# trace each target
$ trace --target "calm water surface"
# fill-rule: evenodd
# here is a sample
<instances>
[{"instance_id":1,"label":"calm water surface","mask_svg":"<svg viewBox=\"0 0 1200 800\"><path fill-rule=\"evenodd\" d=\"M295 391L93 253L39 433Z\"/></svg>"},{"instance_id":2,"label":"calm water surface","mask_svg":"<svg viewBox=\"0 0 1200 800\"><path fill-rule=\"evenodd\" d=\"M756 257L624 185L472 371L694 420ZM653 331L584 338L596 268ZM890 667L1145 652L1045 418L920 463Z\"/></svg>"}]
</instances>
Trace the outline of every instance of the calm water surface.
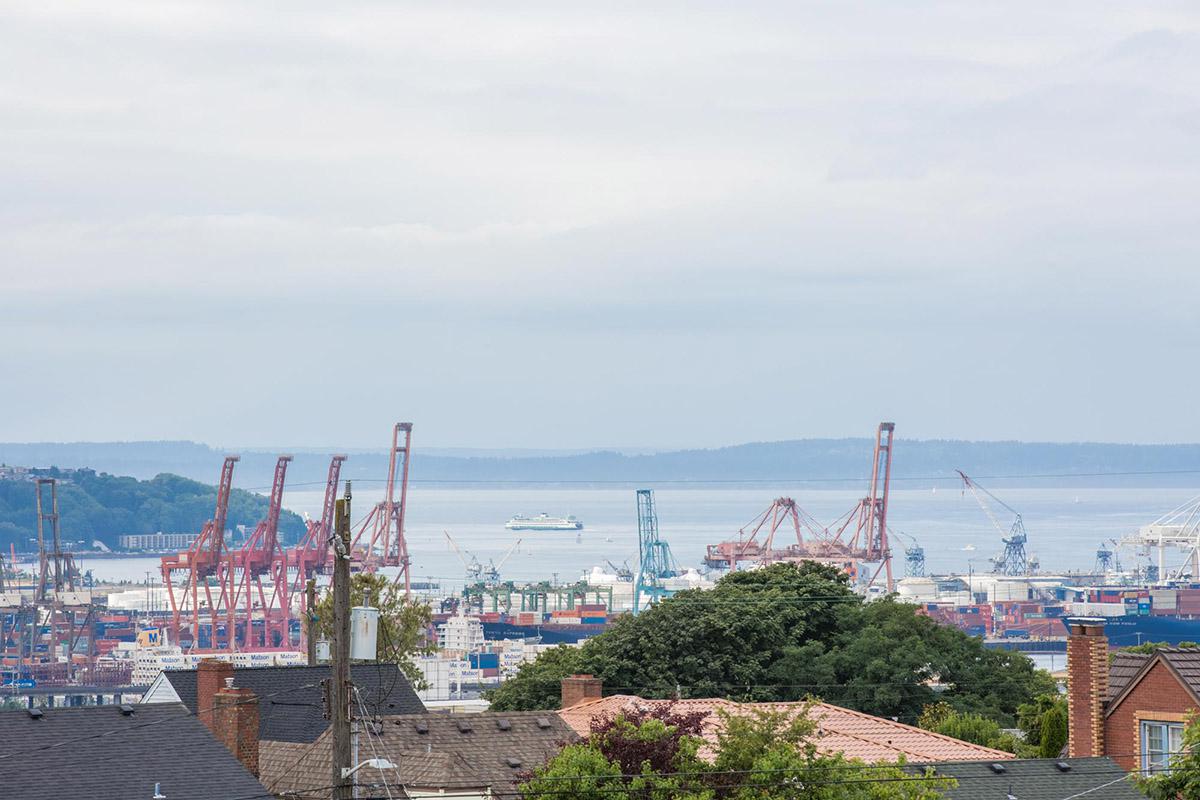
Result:
<instances>
[{"instance_id":1,"label":"calm water surface","mask_svg":"<svg viewBox=\"0 0 1200 800\"><path fill-rule=\"evenodd\" d=\"M442 530L449 531L462 549L484 561L501 559L519 538L522 542L501 570L506 579L573 578L607 561L637 565L636 495L632 489L530 488L489 488L447 489L416 487L410 489L407 531L414 578L432 577L450 585L462 583L464 568L447 543ZM1002 499L1022 513L1029 536L1029 550L1040 558L1044 571L1091 568L1098 543L1125 535L1190 498L1195 492L1184 489L1038 489L1004 489ZM791 496L814 517L827 525L854 507L861 492L757 487L662 489L655 492L661 533L682 566L700 566L705 544L733 536L779 496ZM943 488L893 490L889 510L889 528L915 537L924 548L930 572L987 570L987 558L1000 548L999 535L970 494ZM552 515L576 514L586 525L582 532L509 532L502 526L513 514L533 515L544 511ZM83 560L99 579L144 581L146 570L159 570L157 558ZM287 492L284 505L298 513L320 514L322 491ZM355 520L365 515L382 497L382 491L363 488L354 491ZM893 552L901 553L903 542L893 542ZM903 575L903 559L897 558L896 570ZM1011 520L1001 515L1005 527Z\"/></svg>"}]
</instances>

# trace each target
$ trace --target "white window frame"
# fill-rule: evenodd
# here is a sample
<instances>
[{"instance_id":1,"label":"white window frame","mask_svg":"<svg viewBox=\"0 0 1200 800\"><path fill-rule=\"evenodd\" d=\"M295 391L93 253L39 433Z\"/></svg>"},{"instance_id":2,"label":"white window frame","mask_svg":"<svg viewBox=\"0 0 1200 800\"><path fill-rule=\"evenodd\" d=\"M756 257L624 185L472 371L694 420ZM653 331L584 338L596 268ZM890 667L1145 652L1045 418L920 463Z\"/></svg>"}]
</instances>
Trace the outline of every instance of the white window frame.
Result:
<instances>
[{"instance_id":1,"label":"white window frame","mask_svg":"<svg viewBox=\"0 0 1200 800\"><path fill-rule=\"evenodd\" d=\"M1184 723L1176 721L1144 720L1140 720L1139 731L1142 775L1170 773L1170 760L1175 753L1181 749ZM1151 752L1150 741L1151 733L1158 733L1163 746Z\"/></svg>"}]
</instances>

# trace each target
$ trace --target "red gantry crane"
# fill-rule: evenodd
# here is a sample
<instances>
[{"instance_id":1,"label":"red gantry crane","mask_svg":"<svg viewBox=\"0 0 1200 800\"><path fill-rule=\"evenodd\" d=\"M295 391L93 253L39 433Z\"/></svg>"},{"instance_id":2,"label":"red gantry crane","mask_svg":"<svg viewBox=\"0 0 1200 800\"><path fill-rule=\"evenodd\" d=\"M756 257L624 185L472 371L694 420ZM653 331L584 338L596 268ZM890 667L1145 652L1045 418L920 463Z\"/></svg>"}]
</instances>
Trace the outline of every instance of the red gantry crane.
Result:
<instances>
[{"instance_id":1,"label":"red gantry crane","mask_svg":"<svg viewBox=\"0 0 1200 800\"><path fill-rule=\"evenodd\" d=\"M330 547L329 538L332 528L341 467L347 456L343 455L333 455L329 466L321 516L316 520L308 520L305 534L297 545L284 552L291 582L288 594L300 597L300 611L302 616L307 611L305 585L308 580L323 572L330 563Z\"/></svg>"},{"instance_id":2,"label":"red gantry crane","mask_svg":"<svg viewBox=\"0 0 1200 800\"><path fill-rule=\"evenodd\" d=\"M360 527L352 543L352 556L364 571L374 571L381 567L400 567L395 582L403 581L406 597L411 593L410 559L408 554L404 528L411 444L412 422L400 422L394 426L389 461L389 468L384 500L375 506ZM397 501L397 482L399 482L399 497Z\"/></svg>"},{"instance_id":3,"label":"red gantry crane","mask_svg":"<svg viewBox=\"0 0 1200 800\"><path fill-rule=\"evenodd\" d=\"M274 473L267 514L240 548L230 551L224 567L224 582L228 587L230 601L227 607L230 650L240 647L247 650L263 647L287 646L290 615L286 558L278 537L278 527L287 468L293 456L283 455L278 458ZM240 643L237 638L236 611L243 603L245 614ZM255 631L255 607L262 611L262 635Z\"/></svg>"},{"instance_id":4,"label":"red gantry crane","mask_svg":"<svg viewBox=\"0 0 1200 800\"><path fill-rule=\"evenodd\" d=\"M227 456L224 461L221 472L213 518L204 525L200 533L186 552L161 556L161 570L171 609L171 630L173 644L182 644L181 633L185 626L191 633L191 647L199 647L202 618L207 618L210 647L218 647L219 609L232 607L224 580L217 583L218 594L215 600L210 577L219 576L225 557L224 534L234 468L239 456ZM177 597L176 582L182 574L184 578L182 591ZM226 635L232 639L232 617L230 613ZM202 612L200 601L201 590L203 590L205 605Z\"/></svg>"},{"instance_id":5,"label":"red gantry crane","mask_svg":"<svg viewBox=\"0 0 1200 800\"><path fill-rule=\"evenodd\" d=\"M292 598L299 594L299 611L306 612L305 581L328 568L331 562L329 540L344 454L331 457L320 520L309 521L303 538L295 548L282 548L278 532L287 468L293 457L285 455L277 459L266 516L238 549L225 545L224 534L236 455L224 459L214 515L186 552L162 556L161 569L171 608L171 629L174 641L191 648L251 651L291 646ZM360 568L371 573L382 567L400 567L395 581L403 580L406 594L411 590L410 563L404 529L412 423L394 425L384 500L375 506L359 528L353 542L353 557Z\"/></svg>"},{"instance_id":6,"label":"red gantry crane","mask_svg":"<svg viewBox=\"0 0 1200 800\"><path fill-rule=\"evenodd\" d=\"M866 583L872 586L883 573L888 592L895 589L887 531L887 516L894 422L882 422L877 428L869 493L848 513L828 527L822 525L790 498L779 498L765 511L740 530L738 539L708 545L705 561L709 566L736 569L739 562L766 564L784 561L814 561L838 566L855 578L863 564L877 564ZM796 543L777 546L775 535L781 529L791 528Z\"/></svg>"}]
</instances>

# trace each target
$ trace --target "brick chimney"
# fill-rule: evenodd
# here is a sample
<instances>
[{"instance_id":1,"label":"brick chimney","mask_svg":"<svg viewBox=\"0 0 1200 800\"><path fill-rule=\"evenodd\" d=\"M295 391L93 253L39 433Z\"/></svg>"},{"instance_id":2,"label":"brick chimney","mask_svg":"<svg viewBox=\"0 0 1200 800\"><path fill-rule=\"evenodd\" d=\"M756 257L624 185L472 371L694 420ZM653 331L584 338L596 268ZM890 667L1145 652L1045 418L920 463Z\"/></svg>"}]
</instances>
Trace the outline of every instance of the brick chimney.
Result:
<instances>
[{"instance_id":1,"label":"brick chimney","mask_svg":"<svg viewBox=\"0 0 1200 800\"><path fill-rule=\"evenodd\" d=\"M1109 651L1103 620L1080 620L1070 623L1067 649L1068 693L1068 756L1073 757L1101 756L1105 754L1104 714L1109 682Z\"/></svg>"},{"instance_id":2,"label":"brick chimney","mask_svg":"<svg viewBox=\"0 0 1200 800\"><path fill-rule=\"evenodd\" d=\"M215 695L226 686L228 680L233 678L233 668L230 663L216 659L204 659L198 664L197 675L197 715L204 724L216 734L213 711Z\"/></svg>"},{"instance_id":3,"label":"brick chimney","mask_svg":"<svg viewBox=\"0 0 1200 800\"><path fill-rule=\"evenodd\" d=\"M589 674L575 674L561 680L561 705L563 709L569 708L585 700L592 699L599 699L602 695L603 681Z\"/></svg>"},{"instance_id":4,"label":"brick chimney","mask_svg":"<svg viewBox=\"0 0 1200 800\"><path fill-rule=\"evenodd\" d=\"M214 698L214 734L256 778L259 773L259 704L257 695L249 688L233 688L231 677L226 687L217 692Z\"/></svg>"}]
</instances>

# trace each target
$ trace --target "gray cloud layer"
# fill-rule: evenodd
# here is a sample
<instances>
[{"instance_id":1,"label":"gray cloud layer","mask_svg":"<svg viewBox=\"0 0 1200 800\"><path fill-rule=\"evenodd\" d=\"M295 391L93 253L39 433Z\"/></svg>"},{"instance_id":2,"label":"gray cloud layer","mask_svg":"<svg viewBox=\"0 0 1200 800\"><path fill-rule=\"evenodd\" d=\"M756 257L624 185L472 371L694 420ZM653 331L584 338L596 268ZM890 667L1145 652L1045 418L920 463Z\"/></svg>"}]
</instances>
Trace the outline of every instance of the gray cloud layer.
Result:
<instances>
[{"instance_id":1,"label":"gray cloud layer","mask_svg":"<svg viewBox=\"0 0 1200 800\"><path fill-rule=\"evenodd\" d=\"M377 444L394 418L413 418L427 443L480 446L703 445L743 440L865 433L883 416L914 437L1198 441L1196 396L1200 97L1200 16L1189 3L516 4L120 3L10 3L0 8L0 334L0 371L8 380L0 439L195 438L219 444Z\"/></svg>"}]
</instances>

